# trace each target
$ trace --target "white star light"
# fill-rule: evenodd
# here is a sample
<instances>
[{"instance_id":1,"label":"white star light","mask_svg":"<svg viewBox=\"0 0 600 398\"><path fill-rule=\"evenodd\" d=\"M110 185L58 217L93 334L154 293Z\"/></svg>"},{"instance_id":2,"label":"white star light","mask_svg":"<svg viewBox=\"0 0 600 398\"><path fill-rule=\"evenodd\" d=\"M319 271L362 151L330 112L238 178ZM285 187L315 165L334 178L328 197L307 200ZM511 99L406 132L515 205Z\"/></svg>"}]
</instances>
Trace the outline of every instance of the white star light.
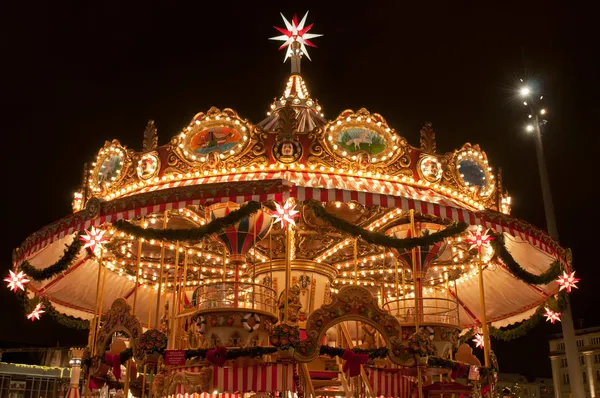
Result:
<instances>
[{"instance_id":1,"label":"white star light","mask_svg":"<svg viewBox=\"0 0 600 398\"><path fill-rule=\"evenodd\" d=\"M477 348L483 348L484 346L484 339L482 335L478 333L474 337L473 342L475 342Z\"/></svg>"},{"instance_id":2,"label":"white star light","mask_svg":"<svg viewBox=\"0 0 600 398\"><path fill-rule=\"evenodd\" d=\"M29 314L26 317L32 321L39 320L42 313L44 313L42 303L38 303L34 310Z\"/></svg>"},{"instance_id":3,"label":"white star light","mask_svg":"<svg viewBox=\"0 0 600 398\"><path fill-rule=\"evenodd\" d=\"M10 275L3 280L8 282L8 288L15 292L20 289L24 291L24 285L30 281L26 277L28 276L21 271L16 275L12 270L9 270Z\"/></svg>"},{"instance_id":4,"label":"white star light","mask_svg":"<svg viewBox=\"0 0 600 398\"><path fill-rule=\"evenodd\" d=\"M543 315L548 319L545 319L553 324L557 321L561 322L561 313L555 312L550 309L551 308L545 307L546 313Z\"/></svg>"},{"instance_id":5,"label":"white star light","mask_svg":"<svg viewBox=\"0 0 600 398\"><path fill-rule=\"evenodd\" d=\"M288 225L295 225L295 218L299 216L299 211L295 210L295 206L290 202L286 202L283 207L279 203L275 202L276 210L271 213L275 218L275 223L280 222L284 230Z\"/></svg>"},{"instance_id":6,"label":"white star light","mask_svg":"<svg viewBox=\"0 0 600 398\"><path fill-rule=\"evenodd\" d=\"M104 230L98 229L92 226L90 230L87 235L82 235L79 239L85 242L84 249L89 247L92 252L96 252L95 251L96 246L102 247L104 243L105 243L109 240L103 236L105 232Z\"/></svg>"},{"instance_id":7,"label":"white star light","mask_svg":"<svg viewBox=\"0 0 600 398\"><path fill-rule=\"evenodd\" d=\"M291 24L281 13L286 28L282 28L274 26L275 29L282 33L282 35L270 38L270 40L275 40L284 42L279 49L287 48L284 62L293 55L293 50L291 45L294 41L300 43L301 54L305 55L310 60L311 60L306 46L317 47L308 39L324 36L321 34L307 33L312 28L313 24L304 27L308 13L308 11L299 23L298 22L296 15L293 16Z\"/></svg>"}]
</instances>

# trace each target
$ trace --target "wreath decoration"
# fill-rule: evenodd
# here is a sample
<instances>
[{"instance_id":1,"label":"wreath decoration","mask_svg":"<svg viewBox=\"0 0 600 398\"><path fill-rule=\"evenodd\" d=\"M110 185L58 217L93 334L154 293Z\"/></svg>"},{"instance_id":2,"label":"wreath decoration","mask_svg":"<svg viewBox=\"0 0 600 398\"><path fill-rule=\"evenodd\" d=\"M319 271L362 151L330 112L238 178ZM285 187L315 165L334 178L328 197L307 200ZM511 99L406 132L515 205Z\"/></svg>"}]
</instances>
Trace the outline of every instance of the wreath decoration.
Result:
<instances>
[{"instance_id":1,"label":"wreath decoration","mask_svg":"<svg viewBox=\"0 0 600 398\"><path fill-rule=\"evenodd\" d=\"M198 319L196 324L198 328L200 334L203 335L205 334L206 324L206 319L202 316L201 315Z\"/></svg>"},{"instance_id":2,"label":"wreath decoration","mask_svg":"<svg viewBox=\"0 0 600 398\"><path fill-rule=\"evenodd\" d=\"M249 313L243 316L242 322L243 326L247 331L252 332L256 331L260 326L260 316L254 313ZM253 316L255 323L251 327L248 322Z\"/></svg>"},{"instance_id":3,"label":"wreath decoration","mask_svg":"<svg viewBox=\"0 0 600 398\"><path fill-rule=\"evenodd\" d=\"M435 332L433 328L429 326L425 327L421 327L419 328L419 332L424 334L424 335L428 336L430 340L434 340L435 336Z\"/></svg>"}]
</instances>

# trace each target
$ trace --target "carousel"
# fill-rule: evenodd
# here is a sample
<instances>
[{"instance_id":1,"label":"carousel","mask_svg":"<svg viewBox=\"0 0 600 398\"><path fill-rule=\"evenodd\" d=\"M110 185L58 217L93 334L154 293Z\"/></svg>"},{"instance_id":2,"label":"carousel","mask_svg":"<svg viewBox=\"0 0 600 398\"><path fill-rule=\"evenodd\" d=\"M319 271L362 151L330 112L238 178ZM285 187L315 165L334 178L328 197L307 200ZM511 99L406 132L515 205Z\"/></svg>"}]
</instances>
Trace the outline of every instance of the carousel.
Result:
<instances>
[{"instance_id":1,"label":"carousel","mask_svg":"<svg viewBox=\"0 0 600 398\"><path fill-rule=\"evenodd\" d=\"M106 142L93 162L85 166L85 176L73 202L73 213L30 235L13 254L13 268L5 281L23 300L26 316L33 321L47 315L66 325L89 330L88 346L73 351L74 376L68 396L184 397L359 397L496 396L497 365L489 336L507 340L521 335L541 320L559 321L565 296L576 284L569 251L560 247L547 233L510 215L511 199L503 188L502 176L478 145L465 144L452 152L438 153L431 123L422 127L419 146L410 145L379 113L347 110L331 120L309 91L299 68L315 35L305 17L283 20L285 28L276 28L292 69L283 94L270 105L266 119L255 125L232 110L212 108L193 117L189 125L160 147L154 122L148 122L139 151L124 147L116 140ZM472 352L483 349L483 364Z\"/></svg>"}]
</instances>

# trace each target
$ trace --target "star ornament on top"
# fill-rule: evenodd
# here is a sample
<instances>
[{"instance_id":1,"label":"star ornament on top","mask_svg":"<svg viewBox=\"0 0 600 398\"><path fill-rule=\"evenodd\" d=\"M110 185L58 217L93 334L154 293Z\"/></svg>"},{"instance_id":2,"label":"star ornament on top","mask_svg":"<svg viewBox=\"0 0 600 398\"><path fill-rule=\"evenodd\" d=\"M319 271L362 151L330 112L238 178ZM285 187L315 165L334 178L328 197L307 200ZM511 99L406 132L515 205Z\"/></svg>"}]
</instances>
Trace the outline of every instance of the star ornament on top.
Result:
<instances>
[{"instance_id":1,"label":"star ornament on top","mask_svg":"<svg viewBox=\"0 0 600 398\"><path fill-rule=\"evenodd\" d=\"M553 324L557 321L561 322L561 313L557 312L555 312L549 308L547 307L545 307L545 311L544 316L545 316L547 321L551 322Z\"/></svg>"},{"instance_id":2,"label":"star ornament on top","mask_svg":"<svg viewBox=\"0 0 600 398\"><path fill-rule=\"evenodd\" d=\"M27 318L31 320L32 321L38 320L40 319L40 315L46 311L43 310L43 306L42 303L38 303L34 309L31 313L27 315Z\"/></svg>"},{"instance_id":3,"label":"star ornament on top","mask_svg":"<svg viewBox=\"0 0 600 398\"><path fill-rule=\"evenodd\" d=\"M28 278L27 280L27 275L22 271L15 273L11 270L9 270L9 276L4 279L5 282L8 282L8 288L15 292L19 289L24 290L24 285L30 282Z\"/></svg>"},{"instance_id":4,"label":"star ornament on top","mask_svg":"<svg viewBox=\"0 0 600 398\"><path fill-rule=\"evenodd\" d=\"M276 210L271 213L275 218L275 223L280 222L283 228L285 228L289 225L295 225L295 218L299 217L299 211L296 210L294 205L290 202L286 202L282 207L279 203L275 202Z\"/></svg>"},{"instance_id":5,"label":"star ornament on top","mask_svg":"<svg viewBox=\"0 0 600 398\"><path fill-rule=\"evenodd\" d=\"M473 341L475 344L477 348L483 348L484 346L484 339L483 335L482 335L478 333L478 334L475 335Z\"/></svg>"},{"instance_id":6,"label":"star ornament on top","mask_svg":"<svg viewBox=\"0 0 600 398\"><path fill-rule=\"evenodd\" d=\"M91 252L95 252L96 246L101 248L108 240L104 235L105 231L100 229L96 229L96 228L92 226L87 235L81 235L80 240L85 241L84 248L90 248Z\"/></svg>"},{"instance_id":7,"label":"star ornament on top","mask_svg":"<svg viewBox=\"0 0 600 398\"><path fill-rule=\"evenodd\" d=\"M490 241L494 239L493 237L488 234L489 229L484 232L482 232L480 228L475 232L469 231L469 237L465 240L469 243L471 243L469 250L471 250L475 248L479 251L481 251L483 247L489 245Z\"/></svg>"},{"instance_id":8,"label":"star ornament on top","mask_svg":"<svg viewBox=\"0 0 600 398\"><path fill-rule=\"evenodd\" d=\"M274 26L274 28L283 34L279 36L271 37L270 40L275 40L284 42L279 48L280 50L287 47L286 54L284 60L284 62L293 55L294 48L290 45L295 42L298 42L300 46L300 53L306 56L311 61L306 45L314 48L318 47L309 40L317 37L324 36L321 34L308 33L314 24L311 24L305 27L306 20L308 13L307 12L299 23L296 15L293 16L291 24L281 13L285 28Z\"/></svg>"},{"instance_id":9,"label":"star ornament on top","mask_svg":"<svg viewBox=\"0 0 600 398\"><path fill-rule=\"evenodd\" d=\"M578 288L576 285L579 280L580 282L580 278L575 278L575 271L569 274L567 272L563 271L563 275L558 277L558 278L559 279L555 281L560 285L559 291L565 289L566 289L568 293L570 293L572 288Z\"/></svg>"}]
</instances>

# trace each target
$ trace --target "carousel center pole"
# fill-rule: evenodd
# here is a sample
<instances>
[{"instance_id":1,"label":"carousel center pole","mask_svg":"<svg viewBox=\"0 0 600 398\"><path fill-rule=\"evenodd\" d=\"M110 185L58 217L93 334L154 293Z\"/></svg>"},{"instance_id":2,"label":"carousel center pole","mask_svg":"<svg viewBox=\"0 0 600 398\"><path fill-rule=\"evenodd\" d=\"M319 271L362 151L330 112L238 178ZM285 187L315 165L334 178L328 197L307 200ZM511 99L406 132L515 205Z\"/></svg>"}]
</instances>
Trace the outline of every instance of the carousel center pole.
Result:
<instances>
[{"instance_id":1,"label":"carousel center pole","mask_svg":"<svg viewBox=\"0 0 600 398\"><path fill-rule=\"evenodd\" d=\"M178 278L179 264L179 252L180 245L179 241L176 242L175 255L174 277L173 290L173 304L171 310L171 321L169 324L169 333L168 346L170 350L174 349L175 345L176 330L175 329L175 321L177 305L177 299L176 301L177 293Z\"/></svg>"},{"instance_id":2,"label":"carousel center pole","mask_svg":"<svg viewBox=\"0 0 600 398\"><path fill-rule=\"evenodd\" d=\"M421 297L420 290L421 286L419 281L417 263L416 248L412 248L412 253L413 279L413 285L415 289L414 293L415 301L415 316L414 320L415 326L415 333L419 332L419 319L420 315L419 306L420 305L419 301ZM417 362L417 373L418 395L419 398L423 398L421 371L420 365ZM410 216L411 232L413 237L416 237L416 232L414 218L414 211L412 208L410 211Z\"/></svg>"},{"instance_id":3,"label":"carousel center pole","mask_svg":"<svg viewBox=\"0 0 600 398\"><path fill-rule=\"evenodd\" d=\"M90 325L89 340L90 352L92 358L95 355L96 331L99 324L98 308L99 304L100 292L101 285L100 284L102 268L103 249L101 248L99 261L98 262L97 287L96 292L95 305L94 316ZM91 376L88 368L88 374L85 385L85 395L90 398L91 395L90 387L89 389Z\"/></svg>"},{"instance_id":4,"label":"carousel center pole","mask_svg":"<svg viewBox=\"0 0 600 398\"><path fill-rule=\"evenodd\" d=\"M158 329L160 320L160 311L162 291L162 286L164 274L165 260L164 262L165 252L165 241L161 242L160 265L160 270L158 286L158 290L156 306L155 319L155 328ZM163 220L163 229L166 229L168 220L167 217L167 213L165 210ZM167 315L165 313L165 318Z\"/></svg>"},{"instance_id":5,"label":"carousel center pole","mask_svg":"<svg viewBox=\"0 0 600 398\"><path fill-rule=\"evenodd\" d=\"M488 368L490 367L490 343L489 332L486 315L485 298L484 288L483 269L483 263L481 249L479 249L478 260L478 266L480 299L480 303L482 314L482 329L484 340L484 359L485 367Z\"/></svg>"},{"instance_id":6,"label":"carousel center pole","mask_svg":"<svg viewBox=\"0 0 600 398\"><path fill-rule=\"evenodd\" d=\"M135 280L134 293L132 308L132 315L135 317L136 308L137 304L137 294L139 286L139 278L141 267L141 258L142 252L143 238L139 238L138 242L137 257L136 277ZM131 366L131 359L128 359L126 366L126 376L124 384L124 390L123 392L125 397L128 397L129 391L130 382ZM135 344L132 341L131 344Z\"/></svg>"}]
</instances>

